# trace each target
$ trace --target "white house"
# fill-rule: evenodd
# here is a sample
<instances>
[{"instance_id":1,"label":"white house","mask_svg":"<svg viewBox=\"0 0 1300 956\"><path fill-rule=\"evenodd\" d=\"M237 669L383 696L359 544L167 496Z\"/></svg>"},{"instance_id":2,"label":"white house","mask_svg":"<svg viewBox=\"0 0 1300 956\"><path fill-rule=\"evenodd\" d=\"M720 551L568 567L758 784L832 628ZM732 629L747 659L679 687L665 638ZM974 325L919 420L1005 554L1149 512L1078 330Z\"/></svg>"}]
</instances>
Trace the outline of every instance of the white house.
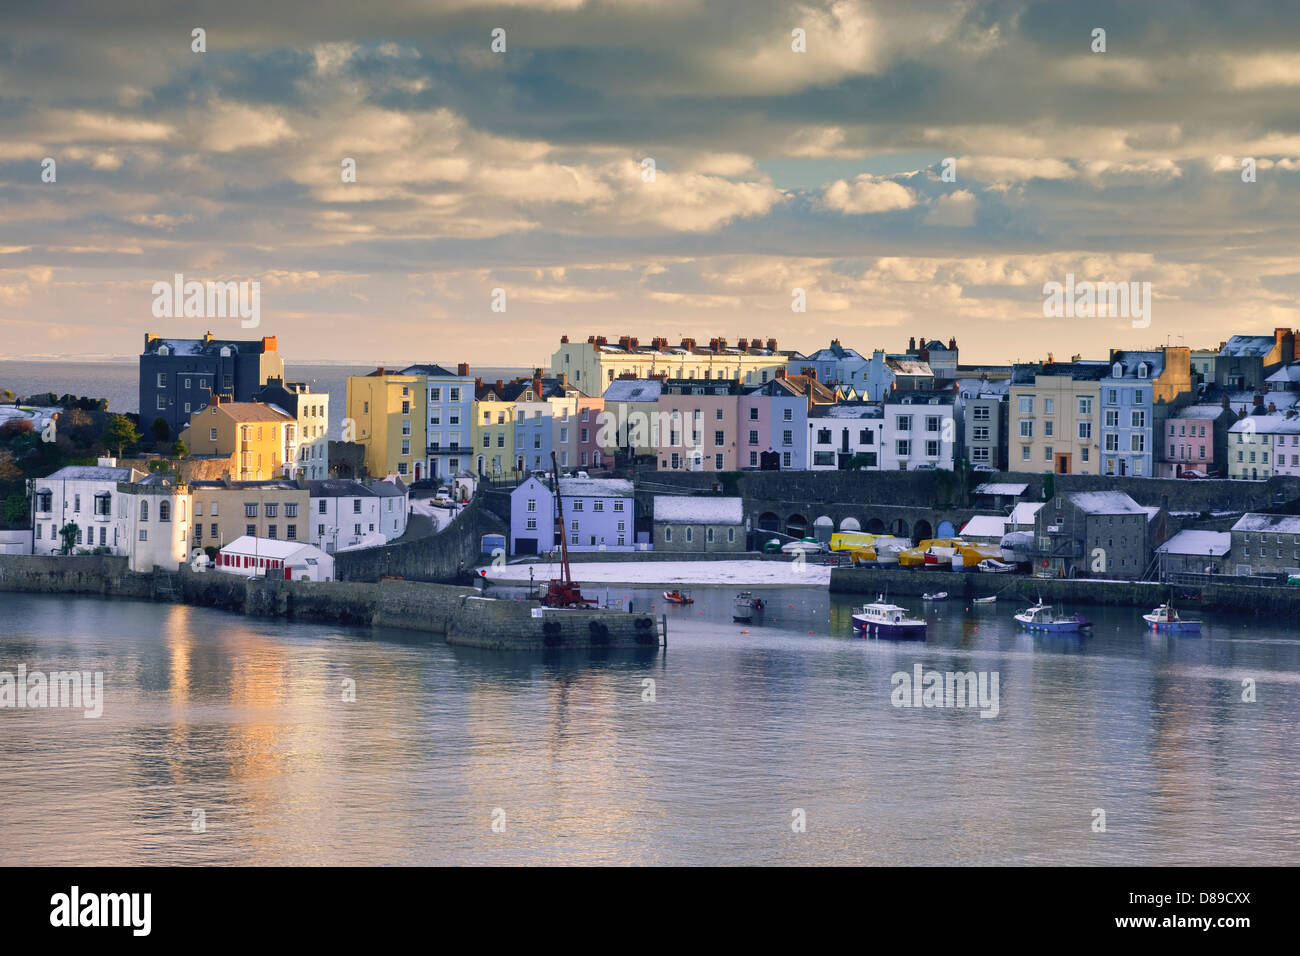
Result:
<instances>
[{"instance_id":1,"label":"white house","mask_svg":"<svg viewBox=\"0 0 1300 956\"><path fill-rule=\"evenodd\" d=\"M127 467L117 467L115 458L101 458L97 466L66 466L49 475L29 482L33 520L33 554L57 554L64 545L60 530L71 523L76 526L73 551L88 551L101 547L116 555L126 555L128 525L124 499L119 498L118 483L136 481L146 476L143 472Z\"/></svg>"},{"instance_id":2,"label":"white house","mask_svg":"<svg viewBox=\"0 0 1300 956\"><path fill-rule=\"evenodd\" d=\"M151 572L155 566L171 571L188 558L191 515L191 496L187 486L170 476L150 475L133 482L120 482L117 486L119 500L124 503L128 527L124 546L131 571Z\"/></svg>"},{"instance_id":3,"label":"white house","mask_svg":"<svg viewBox=\"0 0 1300 956\"><path fill-rule=\"evenodd\" d=\"M953 392L949 390L893 391L884 403L880 466L882 470L912 470L927 468L952 470L956 459L961 455L960 443L961 433L960 407L955 405Z\"/></svg>"},{"instance_id":4,"label":"white house","mask_svg":"<svg viewBox=\"0 0 1300 956\"><path fill-rule=\"evenodd\" d=\"M281 577L287 580L330 581L334 579L334 558L317 547L302 542L242 536L222 548L219 552L214 566L218 571L252 577Z\"/></svg>"},{"instance_id":5,"label":"white house","mask_svg":"<svg viewBox=\"0 0 1300 956\"><path fill-rule=\"evenodd\" d=\"M386 544L405 533L409 507L407 489L398 479L366 481L338 479L327 479L319 481L308 481L311 542L329 553Z\"/></svg>"},{"instance_id":6,"label":"white house","mask_svg":"<svg viewBox=\"0 0 1300 956\"><path fill-rule=\"evenodd\" d=\"M856 461L856 467L877 470L880 464L883 419L881 406L854 402L814 408L808 417L808 469L813 470L827 470L847 468Z\"/></svg>"}]
</instances>

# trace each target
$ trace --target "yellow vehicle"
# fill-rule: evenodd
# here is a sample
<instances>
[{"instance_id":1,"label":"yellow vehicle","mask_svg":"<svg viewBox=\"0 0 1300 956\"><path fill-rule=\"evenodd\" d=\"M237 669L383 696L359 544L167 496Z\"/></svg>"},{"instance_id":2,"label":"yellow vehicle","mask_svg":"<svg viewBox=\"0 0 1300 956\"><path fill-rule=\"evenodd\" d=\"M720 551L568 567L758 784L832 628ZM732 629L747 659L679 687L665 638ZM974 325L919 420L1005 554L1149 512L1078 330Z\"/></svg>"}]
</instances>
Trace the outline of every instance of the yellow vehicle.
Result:
<instances>
[{"instance_id":1,"label":"yellow vehicle","mask_svg":"<svg viewBox=\"0 0 1300 956\"><path fill-rule=\"evenodd\" d=\"M857 549L870 548L874 545L875 540L880 535L862 532L836 532L831 535L830 546L830 551L847 551L851 552Z\"/></svg>"}]
</instances>

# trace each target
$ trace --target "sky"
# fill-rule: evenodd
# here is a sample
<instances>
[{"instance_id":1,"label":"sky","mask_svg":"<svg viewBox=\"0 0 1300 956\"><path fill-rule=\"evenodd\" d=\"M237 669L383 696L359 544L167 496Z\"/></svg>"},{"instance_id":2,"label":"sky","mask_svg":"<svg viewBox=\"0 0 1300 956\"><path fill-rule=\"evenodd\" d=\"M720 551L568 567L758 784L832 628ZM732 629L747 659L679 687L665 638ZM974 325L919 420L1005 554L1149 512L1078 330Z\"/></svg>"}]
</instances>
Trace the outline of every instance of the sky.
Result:
<instances>
[{"instance_id":1,"label":"sky","mask_svg":"<svg viewBox=\"0 0 1300 956\"><path fill-rule=\"evenodd\" d=\"M422 361L547 365L562 336L771 337L806 354L836 338L860 351L902 351L910 336L957 338L963 362L1003 363L1169 344L1211 348L1231 334L1299 326L1300 4L1291 2L770 2L766 0L424 0L199 0L178 14L151 0L9 0L0 12L0 357L138 355L147 330L169 336L276 337L287 360ZM1149 326L1127 317L1044 317L1044 285L1075 280L1151 283ZM259 283L257 328L230 317L159 317L154 283L185 280ZM344 159L355 160L355 182L344 182Z\"/></svg>"}]
</instances>

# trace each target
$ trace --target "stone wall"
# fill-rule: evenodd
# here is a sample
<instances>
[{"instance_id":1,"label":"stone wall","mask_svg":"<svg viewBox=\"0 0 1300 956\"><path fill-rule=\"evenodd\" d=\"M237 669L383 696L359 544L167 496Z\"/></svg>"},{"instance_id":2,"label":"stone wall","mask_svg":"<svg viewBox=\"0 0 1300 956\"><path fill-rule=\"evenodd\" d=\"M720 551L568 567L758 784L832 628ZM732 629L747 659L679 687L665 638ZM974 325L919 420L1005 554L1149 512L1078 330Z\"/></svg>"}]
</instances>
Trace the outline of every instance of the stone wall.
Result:
<instances>
[{"instance_id":1,"label":"stone wall","mask_svg":"<svg viewBox=\"0 0 1300 956\"><path fill-rule=\"evenodd\" d=\"M341 581L378 581L381 576L395 576L409 581L450 582L456 581L458 566L469 568L481 560L481 536L490 533L506 534L506 526L484 506L484 495L480 492L460 511L449 525L435 535L399 541L382 547L335 553L336 577Z\"/></svg>"},{"instance_id":2,"label":"stone wall","mask_svg":"<svg viewBox=\"0 0 1300 956\"><path fill-rule=\"evenodd\" d=\"M155 581L153 575L130 572L126 556L96 555L0 555L0 590L40 593L94 594L149 599L153 597Z\"/></svg>"},{"instance_id":3,"label":"stone wall","mask_svg":"<svg viewBox=\"0 0 1300 956\"><path fill-rule=\"evenodd\" d=\"M1082 579L1038 579L1028 575L1009 575L866 568L834 568L831 575L830 590L835 593L861 594L871 601L880 593L894 597L917 597L926 592L947 591L951 598L968 600L972 597L998 594L998 605L1021 606L1032 602L1040 596L1046 601L1072 605L1111 605L1135 607L1147 611L1164 601L1170 594L1170 586L1152 582L1123 582ZM1236 611L1254 615L1293 615L1300 611L1300 587L1242 587L1225 574L1223 582L1200 588L1200 602L1183 601L1183 606Z\"/></svg>"}]
</instances>

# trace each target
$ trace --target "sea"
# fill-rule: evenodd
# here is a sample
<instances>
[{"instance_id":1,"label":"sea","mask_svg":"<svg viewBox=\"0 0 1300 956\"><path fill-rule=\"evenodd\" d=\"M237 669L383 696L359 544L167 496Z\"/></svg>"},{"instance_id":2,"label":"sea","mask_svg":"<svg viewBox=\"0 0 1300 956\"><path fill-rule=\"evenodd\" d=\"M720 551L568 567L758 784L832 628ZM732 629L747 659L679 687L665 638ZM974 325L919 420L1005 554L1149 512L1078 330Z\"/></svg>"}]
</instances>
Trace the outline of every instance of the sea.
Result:
<instances>
[{"instance_id":1,"label":"sea","mask_svg":"<svg viewBox=\"0 0 1300 956\"><path fill-rule=\"evenodd\" d=\"M1295 622L1207 614L1201 638L1153 636L1133 608L1090 608L1091 636L1030 636L1012 625L1013 607L910 602L930 623L925 642L871 641L851 635L852 600L813 586L765 589L767 607L752 625L731 621L735 588L693 586L694 605L668 606L657 589L588 588L602 600L665 617L668 646L648 651L501 653L457 648L421 632L253 618L209 608L107 598L1 594L0 672L75 669L103 674L103 715L88 720L79 709L0 708L0 864L147 864L859 864L1300 865L1300 629ZM897 689L920 672L997 675L996 706L925 706ZM516 599L522 590L492 587L490 592Z\"/></svg>"}]
</instances>

